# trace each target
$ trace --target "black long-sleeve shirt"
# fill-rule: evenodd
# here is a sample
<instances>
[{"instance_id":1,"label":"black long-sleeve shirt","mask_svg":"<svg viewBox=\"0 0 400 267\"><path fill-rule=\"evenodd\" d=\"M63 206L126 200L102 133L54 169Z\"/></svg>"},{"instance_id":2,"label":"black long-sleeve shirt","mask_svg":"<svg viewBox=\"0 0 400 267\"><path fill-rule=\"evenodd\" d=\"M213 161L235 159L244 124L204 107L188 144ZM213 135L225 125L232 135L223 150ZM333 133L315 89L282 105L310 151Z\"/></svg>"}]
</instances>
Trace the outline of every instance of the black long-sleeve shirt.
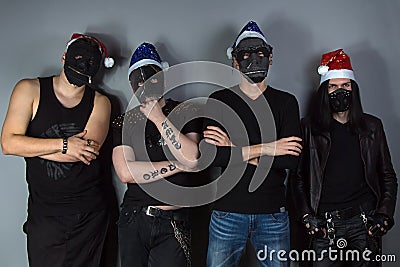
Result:
<instances>
[{"instance_id":1,"label":"black long-sleeve shirt","mask_svg":"<svg viewBox=\"0 0 400 267\"><path fill-rule=\"evenodd\" d=\"M362 204L370 203L370 206L376 206L372 192L369 188L364 173L364 167L361 155L361 148L358 134L352 132L349 123L342 124L334 119L332 119L330 134L331 142L329 154L325 170L323 181L321 197L319 205L319 212L323 214L325 211L329 211L339 209L350 207L358 207Z\"/></svg>"},{"instance_id":2,"label":"black long-sleeve shirt","mask_svg":"<svg viewBox=\"0 0 400 267\"><path fill-rule=\"evenodd\" d=\"M223 172L217 187L217 195L221 195L223 191L233 187L230 191L214 203L214 209L224 211L242 213L271 213L278 212L280 208L285 206L285 187L286 169L294 169L297 165L297 156L282 156L272 157L266 156L260 157L258 167L243 161L241 149L245 146L271 142L288 136L300 136L299 110L296 98L290 94L268 86L261 96L254 100L251 99L241 91L239 87L217 91L210 95L205 111L206 117L203 129L210 125L218 126L228 134L232 143L237 147L217 147L205 143L201 143L202 162L209 162L212 167L221 167ZM259 187L254 191L254 185L250 187L252 179L260 181Z\"/></svg>"}]
</instances>

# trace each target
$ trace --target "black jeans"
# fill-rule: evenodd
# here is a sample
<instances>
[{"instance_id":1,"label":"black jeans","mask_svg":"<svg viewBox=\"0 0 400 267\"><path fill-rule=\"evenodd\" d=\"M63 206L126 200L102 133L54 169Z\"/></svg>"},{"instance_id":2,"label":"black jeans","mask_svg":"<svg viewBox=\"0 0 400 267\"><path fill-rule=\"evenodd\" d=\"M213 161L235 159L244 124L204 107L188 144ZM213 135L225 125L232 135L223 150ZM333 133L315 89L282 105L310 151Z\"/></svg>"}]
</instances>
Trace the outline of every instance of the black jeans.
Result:
<instances>
[{"instance_id":1,"label":"black jeans","mask_svg":"<svg viewBox=\"0 0 400 267\"><path fill-rule=\"evenodd\" d=\"M379 263L373 261L376 255L380 254L381 250L381 244L380 239L369 236L362 218L359 214L345 219L332 216L332 221L334 225L335 233L335 237L331 245L328 237L318 237L313 239L312 246L317 255L317 261L314 262L313 266L323 267L360 266L379 266ZM367 248L371 253L365 251ZM331 251L331 256L329 255L329 251ZM365 257L362 256L364 252ZM357 255L359 256L357 261Z\"/></svg>"},{"instance_id":2,"label":"black jeans","mask_svg":"<svg viewBox=\"0 0 400 267\"><path fill-rule=\"evenodd\" d=\"M121 267L143 266L144 267L152 266L157 267L161 266L166 267L187 267L187 259L183 249L175 236L174 229L172 225L172 221L164 218L148 216L142 211L142 207L123 207L120 214L120 218L118 222L119 236L119 245L120 251ZM184 222L180 221L180 225L184 224L187 230L189 226L188 221Z\"/></svg>"}]
</instances>

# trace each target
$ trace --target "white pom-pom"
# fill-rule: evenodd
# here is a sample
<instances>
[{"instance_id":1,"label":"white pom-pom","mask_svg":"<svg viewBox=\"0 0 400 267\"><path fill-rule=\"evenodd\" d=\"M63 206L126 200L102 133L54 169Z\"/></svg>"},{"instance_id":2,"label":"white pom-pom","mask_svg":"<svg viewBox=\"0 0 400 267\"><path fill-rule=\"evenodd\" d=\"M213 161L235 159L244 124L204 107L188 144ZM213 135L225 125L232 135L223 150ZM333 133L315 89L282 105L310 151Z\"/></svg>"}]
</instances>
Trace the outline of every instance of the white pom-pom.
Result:
<instances>
[{"instance_id":1,"label":"white pom-pom","mask_svg":"<svg viewBox=\"0 0 400 267\"><path fill-rule=\"evenodd\" d=\"M166 69L169 68L169 63L164 61L162 63L161 61L162 69Z\"/></svg>"},{"instance_id":2,"label":"white pom-pom","mask_svg":"<svg viewBox=\"0 0 400 267\"><path fill-rule=\"evenodd\" d=\"M232 54L233 48L231 47L229 47L226 52L228 59L232 59Z\"/></svg>"},{"instance_id":3,"label":"white pom-pom","mask_svg":"<svg viewBox=\"0 0 400 267\"><path fill-rule=\"evenodd\" d=\"M110 68L114 66L114 59L110 57L108 57L104 59L104 64L106 68Z\"/></svg>"},{"instance_id":4,"label":"white pom-pom","mask_svg":"<svg viewBox=\"0 0 400 267\"><path fill-rule=\"evenodd\" d=\"M325 74L329 71L329 67L327 66L319 66L318 68L318 72L320 75L324 75Z\"/></svg>"}]
</instances>

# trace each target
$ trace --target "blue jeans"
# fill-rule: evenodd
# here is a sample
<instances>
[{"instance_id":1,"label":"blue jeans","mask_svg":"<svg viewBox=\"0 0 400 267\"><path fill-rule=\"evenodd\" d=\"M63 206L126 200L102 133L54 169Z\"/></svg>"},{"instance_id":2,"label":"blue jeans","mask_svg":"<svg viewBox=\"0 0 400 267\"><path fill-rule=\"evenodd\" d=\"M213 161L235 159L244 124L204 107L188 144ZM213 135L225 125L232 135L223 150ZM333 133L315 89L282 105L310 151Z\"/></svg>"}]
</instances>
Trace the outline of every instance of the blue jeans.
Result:
<instances>
[{"instance_id":1,"label":"blue jeans","mask_svg":"<svg viewBox=\"0 0 400 267\"><path fill-rule=\"evenodd\" d=\"M288 216L287 212L268 214L242 214L218 211L213 210L209 227L209 241L207 257L207 267L232 267L237 266L248 238L249 238L256 252L260 266L277 267L289 266L290 237ZM280 249L286 252L285 257L289 260L283 261L278 259L277 254Z\"/></svg>"}]
</instances>

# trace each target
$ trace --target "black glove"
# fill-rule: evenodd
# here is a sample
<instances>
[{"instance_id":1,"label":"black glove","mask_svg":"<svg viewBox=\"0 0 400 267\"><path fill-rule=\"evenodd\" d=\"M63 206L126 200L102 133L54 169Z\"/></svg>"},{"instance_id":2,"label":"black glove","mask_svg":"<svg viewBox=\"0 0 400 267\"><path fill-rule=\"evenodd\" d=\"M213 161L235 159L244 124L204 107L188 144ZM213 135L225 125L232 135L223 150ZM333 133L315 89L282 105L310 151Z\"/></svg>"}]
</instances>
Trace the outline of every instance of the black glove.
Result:
<instances>
[{"instance_id":1,"label":"black glove","mask_svg":"<svg viewBox=\"0 0 400 267\"><path fill-rule=\"evenodd\" d=\"M307 214L303 216L302 222L303 224L306 228L308 234L313 235L324 236L323 228L325 221L313 215Z\"/></svg>"},{"instance_id":2,"label":"black glove","mask_svg":"<svg viewBox=\"0 0 400 267\"><path fill-rule=\"evenodd\" d=\"M394 220L388 216L380 213L374 213L367 216L367 229L372 235L373 236L382 236L388 232L394 225Z\"/></svg>"}]
</instances>

